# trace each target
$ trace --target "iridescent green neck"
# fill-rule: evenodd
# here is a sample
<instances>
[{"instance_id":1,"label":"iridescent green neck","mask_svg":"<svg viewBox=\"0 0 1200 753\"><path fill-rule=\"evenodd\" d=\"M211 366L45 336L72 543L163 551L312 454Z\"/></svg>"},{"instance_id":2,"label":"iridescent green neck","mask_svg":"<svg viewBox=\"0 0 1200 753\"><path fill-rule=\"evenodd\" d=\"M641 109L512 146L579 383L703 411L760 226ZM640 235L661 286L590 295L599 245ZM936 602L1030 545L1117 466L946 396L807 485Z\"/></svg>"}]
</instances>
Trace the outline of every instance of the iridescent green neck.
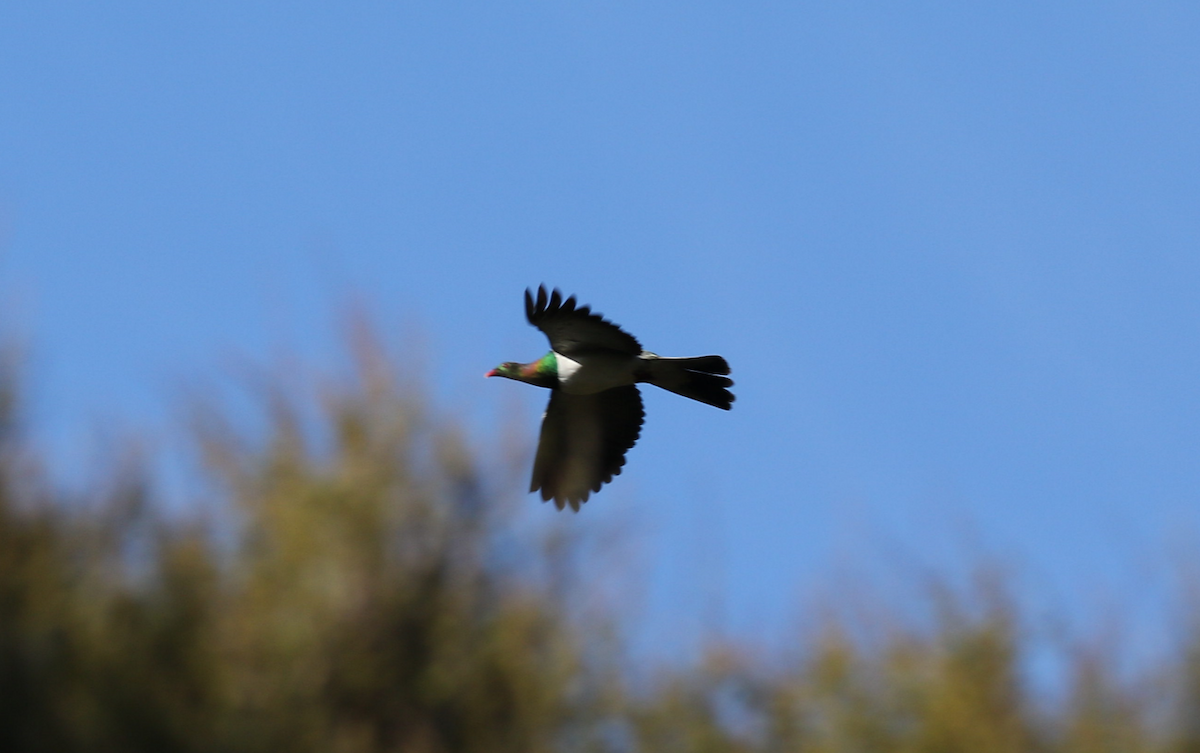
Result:
<instances>
[{"instance_id":1,"label":"iridescent green neck","mask_svg":"<svg viewBox=\"0 0 1200 753\"><path fill-rule=\"evenodd\" d=\"M551 351L534 363L536 373L541 376L548 377L557 377L558 373L558 368L557 359L555 353Z\"/></svg>"},{"instance_id":2,"label":"iridescent green neck","mask_svg":"<svg viewBox=\"0 0 1200 753\"><path fill-rule=\"evenodd\" d=\"M558 375L557 358L552 351L538 360L525 364L513 364L517 372L512 378L545 387L553 387L557 385Z\"/></svg>"}]
</instances>

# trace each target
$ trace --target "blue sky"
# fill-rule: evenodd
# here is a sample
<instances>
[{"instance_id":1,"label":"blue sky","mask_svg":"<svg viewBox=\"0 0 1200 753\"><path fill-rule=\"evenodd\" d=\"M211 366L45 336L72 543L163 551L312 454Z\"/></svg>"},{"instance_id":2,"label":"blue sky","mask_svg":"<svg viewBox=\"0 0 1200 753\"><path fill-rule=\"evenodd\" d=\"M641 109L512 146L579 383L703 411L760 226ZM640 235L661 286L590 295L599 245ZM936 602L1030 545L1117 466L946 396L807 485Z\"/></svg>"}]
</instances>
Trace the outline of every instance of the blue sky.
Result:
<instances>
[{"instance_id":1,"label":"blue sky","mask_svg":"<svg viewBox=\"0 0 1200 753\"><path fill-rule=\"evenodd\" d=\"M947 3L356 3L10 4L0 22L0 287L4 319L31 342L35 426L66 466L82 463L111 424L166 432L179 384L214 373L233 355L296 350L320 365L337 363L336 312L349 297L361 297L396 338L420 330L440 403L484 446L502 441L497 425L515 402L533 440L544 394L480 376L499 361L540 356L545 341L522 320L521 291L544 281L579 296L664 355L724 354L733 365L738 403L728 414L660 392L647 394L648 424L623 473L572 524L636 519L647 612L664 645L719 613L724 627L755 638L783 629L802 603L849 569L902 583L920 566L953 573L984 554L1012 563L1035 614L1061 612L1086 624L1117 608L1149 644L1158 638L1176 568L1195 559L1200 462L1200 4L1182 2Z\"/></svg>"}]
</instances>

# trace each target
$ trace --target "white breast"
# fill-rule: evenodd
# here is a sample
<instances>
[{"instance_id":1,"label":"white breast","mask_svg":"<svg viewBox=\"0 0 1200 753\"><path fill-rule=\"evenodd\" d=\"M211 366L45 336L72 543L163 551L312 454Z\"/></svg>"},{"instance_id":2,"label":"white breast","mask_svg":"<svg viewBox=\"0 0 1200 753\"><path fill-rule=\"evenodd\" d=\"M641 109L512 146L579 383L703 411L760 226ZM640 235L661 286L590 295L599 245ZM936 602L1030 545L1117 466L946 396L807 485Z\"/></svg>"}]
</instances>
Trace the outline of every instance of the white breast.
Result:
<instances>
[{"instance_id":1,"label":"white breast","mask_svg":"<svg viewBox=\"0 0 1200 753\"><path fill-rule=\"evenodd\" d=\"M579 362L571 359L561 354L555 353L555 357L557 368L557 372L560 383L564 383L568 381L577 373L581 366Z\"/></svg>"}]
</instances>

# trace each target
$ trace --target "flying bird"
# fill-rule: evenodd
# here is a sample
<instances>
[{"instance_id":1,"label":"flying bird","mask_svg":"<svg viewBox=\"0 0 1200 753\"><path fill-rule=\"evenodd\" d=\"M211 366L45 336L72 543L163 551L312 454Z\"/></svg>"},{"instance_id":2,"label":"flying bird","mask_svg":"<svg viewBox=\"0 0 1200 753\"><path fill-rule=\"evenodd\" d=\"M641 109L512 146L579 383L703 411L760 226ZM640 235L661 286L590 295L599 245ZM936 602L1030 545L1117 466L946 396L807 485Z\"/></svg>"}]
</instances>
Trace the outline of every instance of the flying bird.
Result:
<instances>
[{"instance_id":1,"label":"flying bird","mask_svg":"<svg viewBox=\"0 0 1200 753\"><path fill-rule=\"evenodd\" d=\"M623 469L626 452L637 442L645 415L637 383L647 383L727 411L735 398L727 388L733 385L726 359L715 355L686 358L666 358L642 349L637 339L586 306L578 306L574 296L564 299L557 288L549 296L543 284L535 295L525 290L526 320L548 337L552 351L532 363L505 362L484 375L504 377L551 389L550 399L543 419L529 492L540 491L544 502L553 499L559 511L568 505L575 511Z\"/></svg>"}]
</instances>

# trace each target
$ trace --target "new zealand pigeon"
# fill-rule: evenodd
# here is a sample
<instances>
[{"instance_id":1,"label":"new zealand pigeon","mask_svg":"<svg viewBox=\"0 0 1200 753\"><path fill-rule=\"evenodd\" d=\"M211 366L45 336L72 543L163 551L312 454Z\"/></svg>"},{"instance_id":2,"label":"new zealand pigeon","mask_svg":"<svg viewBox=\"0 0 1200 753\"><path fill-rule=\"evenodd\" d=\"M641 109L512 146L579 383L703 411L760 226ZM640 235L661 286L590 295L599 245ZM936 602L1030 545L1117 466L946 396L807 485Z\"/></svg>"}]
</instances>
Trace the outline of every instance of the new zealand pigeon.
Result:
<instances>
[{"instance_id":1,"label":"new zealand pigeon","mask_svg":"<svg viewBox=\"0 0 1200 753\"><path fill-rule=\"evenodd\" d=\"M552 393L544 417L529 491L540 491L544 502L553 499L559 510L569 504L574 511L594 493L621 471L625 453L637 442L645 413L636 383L647 383L728 411L735 397L727 388L733 385L726 359L716 355L687 358L665 358L644 350L636 339L586 306L577 306L574 295L564 300L558 289L548 296L545 287L540 285L535 298L528 288L525 293L526 319L548 337L552 350L539 360L526 364L507 362L486 373L486 377L499 376L549 388Z\"/></svg>"}]
</instances>

